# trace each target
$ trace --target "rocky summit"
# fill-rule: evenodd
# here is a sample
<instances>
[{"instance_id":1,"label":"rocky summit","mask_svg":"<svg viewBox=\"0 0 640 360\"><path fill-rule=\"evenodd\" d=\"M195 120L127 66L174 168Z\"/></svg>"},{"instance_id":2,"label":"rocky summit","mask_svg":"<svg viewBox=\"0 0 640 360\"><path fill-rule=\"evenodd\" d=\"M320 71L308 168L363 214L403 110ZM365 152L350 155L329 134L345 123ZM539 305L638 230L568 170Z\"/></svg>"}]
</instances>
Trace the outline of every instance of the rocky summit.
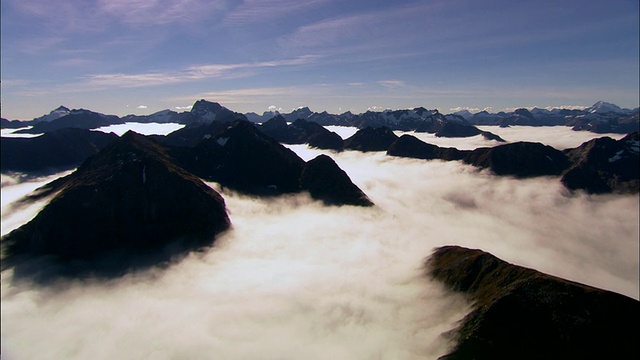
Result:
<instances>
[{"instance_id":1,"label":"rocky summit","mask_svg":"<svg viewBox=\"0 0 640 360\"><path fill-rule=\"evenodd\" d=\"M366 128L359 130L352 136L344 140L344 149L364 151L386 151L393 142L399 138L397 137L389 127L379 127L375 128L371 127L366 127Z\"/></svg>"},{"instance_id":2,"label":"rocky summit","mask_svg":"<svg viewBox=\"0 0 640 360\"><path fill-rule=\"evenodd\" d=\"M303 190L307 190L313 198L322 200L325 204L332 205L343 205L372 206L373 204L369 198L354 184L349 177L329 156L324 155L320 155L306 163L300 178L300 185Z\"/></svg>"},{"instance_id":3,"label":"rocky summit","mask_svg":"<svg viewBox=\"0 0 640 360\"><path fill-rule=\"evenodd\" d=\"M519 359L629 359L638 358L640 351L636 341L639 337L640 302L622 295L569 281L530 269L508 263L484 251L456 246L444 246L436 250L426 263L428 274L452 290L466 294L472 302L472 310L462 321L456 333L457 345L440 360L475 359L480 360Z\"/></svg>"},{"instance_id":4,"label":"rocky summit","mask_svg":"<svg viewBox=\"0 0 640 360\"><path fill-rule=\"evenodd\" d=\"M260 131L250 122L240 120L226 125L226 129L201 141L198 145L192 148L176 148L171 150L178 164L191 172L204 179L217 182L226 187L253 194L273 194L295 192L299 190L299 179L304 161L293 152Z\"/></svg>"},{"instance_id":5,"label":"rocky summit","mask_svg":"<svg viewBox=\"0 0 640 360\"><path fill-rule=\"evenodd\" d=\"M166 246L178 244L189 248L212 244L216 235L230 227L223 198L198 178L174 164L159 145L139 134L129 132L86 160L74 173L50 183L40 190L41 196L51 194L51 200L34 219L5 236L3 243L9 256L21 254L52 255L63 260L90 259L106 254L117 253L133 256L161 250Z\"/></svg>"},{"instance_id":6,"label":"rocky summit","mask_svg":"<svg viewBox=\"0 0 640 360\"><path fill-rule=\"evenodd\" d=\"M590 193L606 193L610 192L623 193L630 193L637 192L640 187L640 165L640 137L638 132L634 132L617 141L606 137L591 140L574 149L564 151L572 161L571 167L564 173L561 180L564 185L571 189L584 189Z\"/></svg>"},{"instance_id":7,"label":"rocky summit","mask_svg":"<svg viewBox=\"0 0 640 360\"><path fill-rule=\"evenodd\" d=\"M479 148L470 152L464 157L464 161L475 166L482 168L488 168L497 175L509 175L522 178L528 177L550 175L560 175L569 165L569 161L564 153L552 147L540 143L524 142L517 142L489 148Z\"/></svg>"},{"instance_id":8,"label":"rocky summit","mask_svg":"<svg viewBox=\"0 0 640 360\"><path fill-rule=\"evenodd\" d=\"M283 115L277 115L261 125L259 128L262 132L280 142L288 144L301 144L305 143L312 147L321 149L342 150L343 144L342 138L337 134L328 130L319 124L314 122L299 119L288 125Z\"/></svg>"}]
</instances>

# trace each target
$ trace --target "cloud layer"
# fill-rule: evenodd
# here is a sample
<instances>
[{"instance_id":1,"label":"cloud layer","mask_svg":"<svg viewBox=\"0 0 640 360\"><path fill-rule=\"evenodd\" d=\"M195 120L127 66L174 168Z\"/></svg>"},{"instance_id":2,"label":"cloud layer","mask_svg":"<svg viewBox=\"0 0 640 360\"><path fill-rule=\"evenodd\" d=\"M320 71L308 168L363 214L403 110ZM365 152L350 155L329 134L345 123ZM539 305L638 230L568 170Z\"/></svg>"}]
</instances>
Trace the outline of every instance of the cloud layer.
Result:
<instances>
[{"instance_id":1,"label":"cloud layer","mask_svg":"<svg viewBox=\"0 0 640 360\"><path fill-rule=\"evenodd\" d=\"M570 195L554 177L523 180L500 178L457 162L426 161L388 157L381 153L328 152L377 205L374 209L325 207L303 195L264 200L223 192L234 226L210 250L192 255L166 269L154 269L105 282L88 279L61 283L48 289L11 281L11 271L2 272L2 352L10 358L68 359L209 358L300 358L411 359L434 358L445 353L449 343L441 334L453 328L469 307L464 300L422 276L422 263L433 247L452 243L486 250L510 262L638 298L638 196L588 196L581 193ZM306 159L321 152L301 146L291 146ZM3 177L3 198L17 187ZM16 221L22 215L14 210L6 219Z\"/></svg>"}]
</instances>

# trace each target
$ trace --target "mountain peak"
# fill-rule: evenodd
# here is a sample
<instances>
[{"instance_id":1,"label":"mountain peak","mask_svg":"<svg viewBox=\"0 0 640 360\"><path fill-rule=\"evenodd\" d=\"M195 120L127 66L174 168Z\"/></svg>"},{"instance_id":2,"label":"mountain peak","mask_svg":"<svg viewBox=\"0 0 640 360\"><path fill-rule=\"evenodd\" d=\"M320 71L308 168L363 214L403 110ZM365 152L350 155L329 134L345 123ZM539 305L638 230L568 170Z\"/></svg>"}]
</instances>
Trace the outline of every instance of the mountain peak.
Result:
<instances>
[{"instance_id":1,"label":"mountain peak","mask_svg":"<svg viewBox=\"0 0 640 360\"><path fill-rule=\"evenodd\" d=\"M107 254L113 251L120 251L124 254L139 254L161 251L165 245L178 241L189 246L211 245L215 235L231 226L223 198L194 175L174 164L162 147L152 140L131 130L86 160L75 172L48 185L46 191L58 192L33 220L7 235L10 253L50 254L65 259L86 259Z\"/></svg>"},{"instance_id":2,"label":"mountain peak","mask_svg":"<svg viewBox=\"0 0 640 360\"><path fill-rule=\"evenodd\" d=\"M202 99L195 102L190 112L197 117L199 122L208 123L215 121L225 122L226 121L232 121L238 119L247 120L246 116L242 114L236 113L230 110L216 102L212 102L204 99Z\"/></svg>"},{"instance_id":3,"label":"mountain peak","mask_svg":"<svg viewBox=\"0 0 640 360\"><path fill-rule=\"evenodd\" d=\"M599 101L590 107L586 109L587 112L592 113L610 113L608 112L620 113L624 112L623 109L618 106L614 104L602 101Z\"/></svg>"},{"instance_id":4,"label":"mountain peak","mask_svg":"<svg viewBox=\"0 0 640 360\"><path fill-rule=\"evenodd\" d=\"M49 114L33 119L34 122L50 122L59 118L67 115L71 113L70 109L62 105L57 108L51 111Z\"/></svg>"}]
</instances>

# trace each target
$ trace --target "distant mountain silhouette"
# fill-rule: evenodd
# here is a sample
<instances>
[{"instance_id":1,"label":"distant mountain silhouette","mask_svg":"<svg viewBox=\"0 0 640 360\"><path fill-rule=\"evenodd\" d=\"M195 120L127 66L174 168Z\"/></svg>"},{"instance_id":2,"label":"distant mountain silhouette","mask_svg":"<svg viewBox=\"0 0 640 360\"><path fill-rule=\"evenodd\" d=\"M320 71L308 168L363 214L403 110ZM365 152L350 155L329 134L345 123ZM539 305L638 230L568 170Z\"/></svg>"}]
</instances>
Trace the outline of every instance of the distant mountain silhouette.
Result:
<instances>
[{"instance_id":1,"label":"distant mountain silhouette","mask_svg":"<svg viewBox=\"0 0 640 360\"><path fill-rule=\"evenodd\" d=\"M24 132L35 134L68 127L91 129L111 124L118 124L126 122L156 123L176 123L194 126L209 124L215 121L226 122L237 120L246 120L256 123L264 123L277 116L284 118L286 122L291 123L299 119L319 124L323 126L332 125L357 127L361 129L367 127L387 127L393 130L427 132L443 137L463 137L481 134L490 139L501 140L494 134L480 131L474 125L516 126L520 125L533 126L568 126L576 130L592 131L598 133L615 133L624 134L640 130L640 109L623 109L613 104L601 101L585 109L545 109L537 108L529 109L521 108L511 112L491 113L484 111L473 114L466 110L443 116L438 110L428 110L422 107L399 110L369 111L359 114L348 112L340 114L331 114L327 112L313 112L307 107L298 108L289 113L283 113L276 111L268 111L260 115L253 113L242 114L230 110L218 103L202 99L195 102L190 111L178 113L167 109L148 115L130 115L120 118L116 116L94 113L87 110L70 110L63 106L53 110L49 114L27 121L1 119L1 128L35 127ZM70 115L84 113L83 117L63 119ZM86 113L96 114L92 120ZM40 123L55 123L46 126Z\"/></svg>"},{"instance_id":2,"label":"distant mountain silhouette","mask_svg":"<svg viewBox=\"0 0 640 360\"><path fill-rule=\"evenodd\" d=\"M40 134L67 128L88 129L93 129L106 126L125 123L121 119L116 116L110 115L106 115L87 110L81 109L79 110L72 110L67 114L49 121L36 121L32 123L33 127L29 129L19 130L18 133Z\"/></svg>"},{"instance_id":3,"label":"distant mountain silhouette","mask_svg":"<svg viewBox=\"0 0 640 360\"><path fill-rule=\"evenodd\" d=\"M447 160L461 160L476 167L489 169L497 175L506 175L522 178L540 176L560 176L563 184L568 188L574 190L584 190L590 193L635 193L640 191L639 158L640 139L636 131L617 141L607 137L591 140L576 148L561 151L539 143L523 142L511 143L489 148L478 148L474 150L460 150L452 148L443 148L426 143L410 135L404 135L390 145L387 151L387 155L430 160L434 159Z\"/></svg>"},{"instance_id":4,"label":"distant mountain silhouette","mask_svg":"<svg viewBox=\"0 0 640 360\"><path fill-rule=\"evenodd\" d=\"M640 121L640 109L623 109L613 104L600 101L583 110L575 109L551 109L551 110L535 108L530 111L523 108L517 109L513 112L492 114L485 111L474 114L466 119L471 123L477 125L489 125L512 126L522 125L531 126L569 126L578 131L582 130L598 133L614 133L625 134L630 132L639 131Z\"/></svg>"}]
</instances>

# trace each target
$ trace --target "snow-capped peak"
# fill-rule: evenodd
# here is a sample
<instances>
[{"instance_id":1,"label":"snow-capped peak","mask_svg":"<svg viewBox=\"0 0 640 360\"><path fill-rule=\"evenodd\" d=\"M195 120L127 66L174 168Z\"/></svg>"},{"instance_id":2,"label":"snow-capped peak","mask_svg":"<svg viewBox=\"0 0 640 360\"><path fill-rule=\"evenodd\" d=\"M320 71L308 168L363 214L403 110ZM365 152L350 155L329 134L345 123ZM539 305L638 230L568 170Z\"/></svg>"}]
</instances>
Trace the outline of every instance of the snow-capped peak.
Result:
<instances>
[{"instance_id":1,"label":"snow-capped peak","mask_svg":"<svg viewBox=\"0 0 640 360\"><path fill-rule=\"evenodd\" d=\"M68 115L71 111L67 108L64 106L60 106L54 110L52 110L49 114L33 119L34 122L50 122L64 116Z\"/></svg>"},{"instance_id":2,"label":"snow-capped peak","mask_svg":"<svg viewBox=\"0 0 640 360\"><path fill-rule=\"evenodd\" d=\"M614 104L602 101L599 101L590 107L586 109L587 112L592 113L602 113L600 114L613 112L614 113L621 113L625 112L621 108Z\"/></svg>"}]
</instances>

